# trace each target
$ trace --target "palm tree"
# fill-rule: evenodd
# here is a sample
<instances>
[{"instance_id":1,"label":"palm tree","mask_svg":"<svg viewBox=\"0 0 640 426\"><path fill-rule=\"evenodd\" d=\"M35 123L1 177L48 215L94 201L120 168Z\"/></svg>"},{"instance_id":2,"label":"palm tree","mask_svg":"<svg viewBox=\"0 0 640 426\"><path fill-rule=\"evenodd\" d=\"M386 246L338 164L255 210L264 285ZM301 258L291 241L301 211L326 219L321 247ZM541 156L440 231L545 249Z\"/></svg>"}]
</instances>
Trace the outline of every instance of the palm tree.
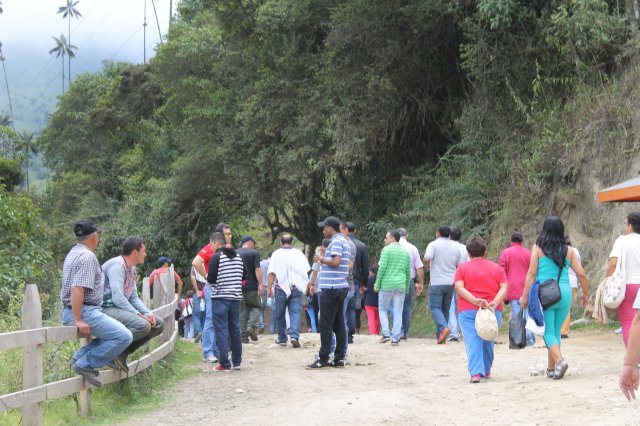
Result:
<instances>
[{"instance_id":1,"label":"palm tree","mask_svg":"<svg viewBox=\"0 0 640 426\"><path fill-rule=\"evenodd\" d=\"M77 47L68 43L64 35L61 33L60 37L51 37L54 39L56 46L49 51L50 54L55 53L56 57L62 57L62 93L64 94L65 90L64 79L64 59L65 55L71 58L75 57L73 50L77 50Z\"/></svg>"},{"instance_id":2,"label":"palm tree","mask_svg":"<svg viewBox=\"0 0 640 426\"><path fill-rule=\"evenodd\" d=\"M33 140L34 138L34 134L29 132L24 131L19 133L18 145L16 148L20 154L21 160L23 159L26 160L26 186L28 191L30 186L29 177L30 159L32 155L36 155L38 152Z\"/></svg>"},{"instance_id":3,"label":"palm tree","mask_svg":"<svg viewBox=\"0 0 640 426\"><path fill-rule=\"evenodd\" d=\"M67 38L69 46L71 42L70 33L70 22L71 18L77 18L82 16L79 11L75 8L79 2L79 0L74 1L72 0L67 0L67 5L59 7L57 14L63 13L63 19L68 19L68 36ZM68 55L68 80L70 86L71 78L71 61L72 55Z\"/></svg>"},{"instance_id":4,"label":"palm tree","mask_svg":"<svg viewBox=\"0 0 640 426\"><path fill-rule=\"evenodd\" d=\"M8 78L5 65L5 58L2 52L2 44L0 41L0 61L2 64L3 73L5 82L8 99L10 114L9 116L11 121L10 125L14 124L13 123L13 115L12 102L9 89Z\"/></svg>"},{"instance_id":5,"label":"palm tree","mask_svg":"<svg viewBox=\"0 0 640 426\"><path fill-rule=\"evenodd\" d=\"M0 0L0 14L4 13L3 12L2 3Z\"/></svg>"},{"instance_id":6,"label":"palm tree","mask_svg":"<svg viewBox=\"0 0 640 426\"><path fill-rule=\"evenodd\" d=\"M10 127L12 124L12 119L7 115L0 115L0 127Z\"/></svg>"}]
</instances>

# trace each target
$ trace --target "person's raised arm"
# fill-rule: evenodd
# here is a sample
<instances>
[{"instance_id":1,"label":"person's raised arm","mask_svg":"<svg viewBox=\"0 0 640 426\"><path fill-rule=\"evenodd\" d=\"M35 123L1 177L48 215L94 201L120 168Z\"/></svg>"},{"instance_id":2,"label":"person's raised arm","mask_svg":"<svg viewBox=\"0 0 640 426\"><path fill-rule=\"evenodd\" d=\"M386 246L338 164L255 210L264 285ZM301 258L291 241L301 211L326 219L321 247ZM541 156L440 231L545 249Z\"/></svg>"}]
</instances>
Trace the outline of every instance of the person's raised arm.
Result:
<instances>
[{"instance_id":1,"label":"person's raised arm","mask_svg":"<svg viewBox=\"0 0 640 426\"><path fill-rule=\"evenodd\" d=\"M537 275L538 269L538 260L540 256L540 250L535 244L532 249L532 253L529 266L526 277L525 282L524 290L519 302L523 309L527 308L528 304L528 300L530 289Z\"/></svg>"}]
</instances>

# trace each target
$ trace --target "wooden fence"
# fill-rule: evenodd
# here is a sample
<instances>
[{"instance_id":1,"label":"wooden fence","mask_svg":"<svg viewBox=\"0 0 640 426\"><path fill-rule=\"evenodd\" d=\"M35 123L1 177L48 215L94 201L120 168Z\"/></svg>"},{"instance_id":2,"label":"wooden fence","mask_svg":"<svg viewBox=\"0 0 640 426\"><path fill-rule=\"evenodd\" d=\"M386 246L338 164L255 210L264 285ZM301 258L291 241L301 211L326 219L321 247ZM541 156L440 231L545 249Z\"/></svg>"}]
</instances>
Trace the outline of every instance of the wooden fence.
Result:
<instances>
[{"instance_id":1,"label":"wooden fence","mask_svg":"<svg viewBox=\"0 0 640 426\"><path fill-rule=\"evenodd\" d=\"M49 383L43 383L43 343L81 339L81 346L86 344L91 340L79 336L76 326L42 327L42 309L36 284L27 286L22 307L22 330L0 334L0 352L19 347L23 348L23 390L14 393L0 396L0 411L15 409L22 409L22 425L43 425L43 402L79 392L79 414L86 416L90 414L91 389L81 376ZM159 280L154 281L153 304L151 305L148 277L143 279L142 299L146 306L153 307L153 313L164 320L164 331L159 337L159 346L138 360L129 363L129 372L110 370L100 371L99 378L104 385L128 378L146 369L173 351L178 334L175 324L174 314L178 301L175 292L175 283L172 266L166 274L161 274Z\"/></svg>"}]
</instances>

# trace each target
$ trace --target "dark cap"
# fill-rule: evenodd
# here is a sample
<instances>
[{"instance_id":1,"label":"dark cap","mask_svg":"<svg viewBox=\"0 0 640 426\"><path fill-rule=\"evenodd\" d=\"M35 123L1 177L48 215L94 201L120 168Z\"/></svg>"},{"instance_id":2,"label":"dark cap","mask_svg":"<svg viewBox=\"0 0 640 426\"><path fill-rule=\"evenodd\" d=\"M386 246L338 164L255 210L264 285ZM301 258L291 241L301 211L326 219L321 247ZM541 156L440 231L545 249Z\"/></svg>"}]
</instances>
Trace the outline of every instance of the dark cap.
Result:
<instances>
[{"instance_id":1,"label":"dark cap","mask_svg":"<svg viewBox=\"0 0 640 426\"><path fill-rule=\"evenodd\" d=\"M75 223L73 227L74 233L77 237L85 237L90 235L96 232L100 232L103 230L97 227L92 221L88 220L80 220Z\"/></svg>"},{"instance_id":2,"label":"dark cap","mask_svg":"<svg viewBox=\"0 0 640 426\"><path fill-rule=\"evenodd\" d=\"M167 263L170 265L172 264L172 260L169 258L165 256L160 256L157 261L158 268L159 267L161 267L165 264L163 263Z\"/></svg>"},{"instance_id":3,"label":"dark cap","mask_svg":"<svg viewBox=\"0 0 640 426\"><path fill-rule=\"evenodd\" d=\"M329 216L322 221L318 222L318 226L322 228L326 227L324 226L329 226L337 230L339 229L341 222L337 217Z\"/></svg>"},{"instance_id":4,"label":"dark cap","mask_svg":"<svg viewBox=\"0 0 640 426\"><path fill-rule=\"evenodd\" d=\"M241 240L241 244L245 244L245 243L250 241L254 243L255 243L255 241L252 236L248 235L244 236L243 236Z\"/></svg>"}]
</instances>

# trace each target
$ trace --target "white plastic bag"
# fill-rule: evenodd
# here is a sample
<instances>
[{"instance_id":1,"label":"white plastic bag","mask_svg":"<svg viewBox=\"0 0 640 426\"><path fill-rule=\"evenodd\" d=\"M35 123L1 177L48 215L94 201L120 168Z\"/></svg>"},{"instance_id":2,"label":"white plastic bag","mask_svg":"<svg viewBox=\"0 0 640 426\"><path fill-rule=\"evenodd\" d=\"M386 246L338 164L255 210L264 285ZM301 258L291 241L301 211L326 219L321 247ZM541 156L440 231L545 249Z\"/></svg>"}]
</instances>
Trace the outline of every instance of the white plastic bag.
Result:
<instances>
[{"instance_id":1,"label":"white plastic bag","mask_svg":"<svg viewBox=\"0 0 640 426\"><path fill-rule=\"evenodd\" d=\"M545 330L545 325L543 324L542 326L538 326L533 319L534 318L528 317L526 323L525 328L530 331L537 335L542 336L544 336Z\"/></svg>"},{"instance_id":2,"label":"white plastic bag","mask_svg":"<svg viewBox=\"0 0 640 426\"><path fill-rule=\"evenodd\" d=\"M480 308L476 314L475 323L475 327L478 334L483 340L490 341L494 341L498 336L498 324L497 319L495 313L493 309L487 308Z\"/></svg>"}]
</instances>

